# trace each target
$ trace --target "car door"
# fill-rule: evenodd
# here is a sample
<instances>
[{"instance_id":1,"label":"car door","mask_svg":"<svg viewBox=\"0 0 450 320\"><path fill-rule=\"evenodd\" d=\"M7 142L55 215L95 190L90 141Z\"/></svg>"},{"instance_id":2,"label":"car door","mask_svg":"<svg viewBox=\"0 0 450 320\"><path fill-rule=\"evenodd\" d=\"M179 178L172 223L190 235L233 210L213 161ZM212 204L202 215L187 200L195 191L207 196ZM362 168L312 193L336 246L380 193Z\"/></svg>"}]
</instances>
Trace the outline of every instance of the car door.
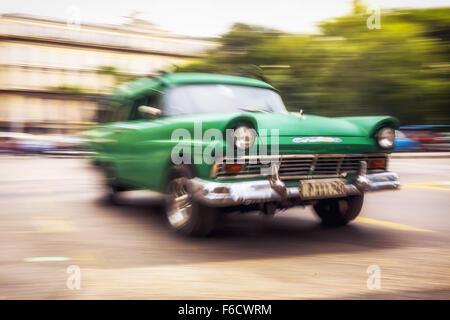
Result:
<instances>
[{"instance_id":1,"label":"car door","mask_svg":"<svg viewBox=\"0 0 450 320\"><path fill-rule=\"evenodd\" d=\"M127 120L130 109L129 103L123 102L118 103L114 101L111 104L111 110L106 123L96 128L90 136L94 144L94 150L96 150L99 156L114 176L118 177L122 161L126 153L126 151L121 143L121 135L123 131L122 124Z\"/></svg>"},{"instance_id":2,"label":"car door","mask_svg":"<svg viewBox=\"0 0 450 320\"><path fill-rule=\"evenodd\" d=\"M129 115L127 121L116 124L117 138L117 142L121 151L121 157L120 164L118 168L119 172L119 176L122 181L138 188L146 188L151 185L148 180L149 176L148 157L148 151L145 142L151 138L151 130L154 121L157 121L157 117L149 115L139 110L140 106L148 106L156 109L160 108L160 93L156 91L151 91L149 95L136 99L132 102Z\"/></svg>"}]
</instances>

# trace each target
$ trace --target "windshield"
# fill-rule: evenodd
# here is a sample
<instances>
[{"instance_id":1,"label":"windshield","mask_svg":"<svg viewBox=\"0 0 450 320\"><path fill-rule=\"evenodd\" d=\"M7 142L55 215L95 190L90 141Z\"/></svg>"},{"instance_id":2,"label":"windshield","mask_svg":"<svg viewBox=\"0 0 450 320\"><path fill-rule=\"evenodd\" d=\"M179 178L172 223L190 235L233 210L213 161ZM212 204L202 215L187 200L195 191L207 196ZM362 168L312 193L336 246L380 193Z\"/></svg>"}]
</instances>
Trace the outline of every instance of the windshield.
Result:
<instances>
[{"instance_id":1,"label":"windshield","mask_svg":"<svg viewBox=\"0 0 450 320\"><path fill-rule=\"evenodd\" d=\"M219 84L195 84L191 85L185 85L174 87L168 91L164 99L164 113L169 116L186 114L209 113L220 113L249 112L272 112L285 113L287 112L280 96L274 91L270 89L255 87L235 85Z\"/></svg>"}]
</instances>

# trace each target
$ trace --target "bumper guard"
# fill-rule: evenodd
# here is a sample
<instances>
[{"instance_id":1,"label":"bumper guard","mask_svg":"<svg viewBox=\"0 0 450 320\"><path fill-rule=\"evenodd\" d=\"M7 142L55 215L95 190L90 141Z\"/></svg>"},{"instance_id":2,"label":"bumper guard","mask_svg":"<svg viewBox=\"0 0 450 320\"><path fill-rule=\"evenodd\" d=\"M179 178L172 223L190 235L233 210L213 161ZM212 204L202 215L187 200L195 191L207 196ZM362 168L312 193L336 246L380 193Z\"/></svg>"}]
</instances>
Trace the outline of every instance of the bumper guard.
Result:
<instances>
[{"instance_id":1,"label":"bumper guard","mask_svg":"<svg viewBox=\"0 0 450 320\"><path fill-rule=\"evenodd\" d=\"M247 205L255 203L261 203L279 201L289 198L301 198L300 186L288 187L281 181L278 175L278 170L274 170L267 180L250 181L226 183L216 182L195 178L188 180L188 184L194 198L199 201L207 205L217 207L222 207L238 205ZM353 195L358 195L367 192L387 190L394 190L400 188L400 182L397 174L393 172L387 172L367 174L367 162L361 161L360 173L350 182L345 185L346 196Z\"/></svg>"}]
</instances>

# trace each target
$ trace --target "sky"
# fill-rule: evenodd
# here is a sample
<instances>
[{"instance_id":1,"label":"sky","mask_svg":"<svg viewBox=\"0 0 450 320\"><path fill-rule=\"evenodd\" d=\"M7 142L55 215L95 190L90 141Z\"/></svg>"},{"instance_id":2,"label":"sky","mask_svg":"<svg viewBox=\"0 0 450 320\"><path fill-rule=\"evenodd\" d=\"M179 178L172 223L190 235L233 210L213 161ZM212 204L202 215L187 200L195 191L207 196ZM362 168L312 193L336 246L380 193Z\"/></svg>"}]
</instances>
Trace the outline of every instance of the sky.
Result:
<instances>
[{"instance_id":1,"label":"sky","mask_svg":"<svg viewBox=\"0 0 450 320\"><path fill-rule=\"evenodd\" d=\"M217 36L226 32L234 22L241 22L269 27L289 32L304 33L317 32L317 23L321 21L346 14L350 12L353 0L126 0L122 1L106 0L13 0L1 2L0 7L0 13L23 13L44 16L66 20L73 11L74 6L80 13L81 23L97 23L120 24L127 21L126 17L135 12L139 12L139 17L155 24L162 29L178 34L197 36ZM366 0L364 3L382 8L414 8L450 6L450 0Z\"/></svg>"}]
</instances>

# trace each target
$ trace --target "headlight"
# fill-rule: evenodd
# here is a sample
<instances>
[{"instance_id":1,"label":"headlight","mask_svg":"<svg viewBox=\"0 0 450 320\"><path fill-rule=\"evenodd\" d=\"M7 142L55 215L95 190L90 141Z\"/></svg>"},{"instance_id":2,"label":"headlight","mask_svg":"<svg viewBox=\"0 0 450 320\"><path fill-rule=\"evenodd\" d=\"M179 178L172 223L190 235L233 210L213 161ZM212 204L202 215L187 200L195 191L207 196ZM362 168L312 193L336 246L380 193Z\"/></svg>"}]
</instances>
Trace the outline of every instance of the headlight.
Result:
<instances>
[{"instance_id":1,"label":"headlight","mask_svg":"<svg viewBox=\"0 0 450 320\"><path fill-rule=\"evenodd\" d=\"M388 127L384 127L379 130L376 137L377 138L377 142L380 147L384 149L389 149L393 147L394 146L395 136L395 132L393 128Z\"/></svg>"},{"instance_id":2,"label":"headlight","mask_svg":"<svg viewBox=\"0 0 450 320\"><path fill-rule=\"evenodd\" d=\"M239 126L234 129L233 137L235 146L239 149L244 150L248 149L254 145L256 134L255 130L246 126Z\"/></svg>"}]
</instances>

